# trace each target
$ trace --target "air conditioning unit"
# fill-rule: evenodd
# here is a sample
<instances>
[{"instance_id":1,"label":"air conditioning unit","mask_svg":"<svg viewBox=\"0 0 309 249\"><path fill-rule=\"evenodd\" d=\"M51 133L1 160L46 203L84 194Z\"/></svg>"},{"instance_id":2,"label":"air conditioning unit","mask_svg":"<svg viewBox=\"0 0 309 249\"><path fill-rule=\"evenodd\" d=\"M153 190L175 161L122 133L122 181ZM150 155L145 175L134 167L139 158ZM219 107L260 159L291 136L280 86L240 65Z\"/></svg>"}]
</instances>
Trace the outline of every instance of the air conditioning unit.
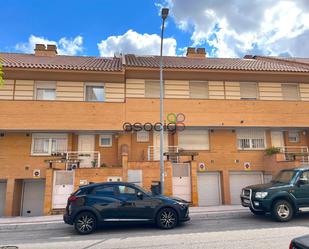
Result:
<instances>
[{"instance_id":1,"label":"air conditioning unit","mask_svg":"<svg viewBox=\"0 0 309 249\"><path fill-rule=\"evenodd\" d=\"M79 165L77 164L79 163L71 163L68 168L68 170L73 170L77 169Z\"/></svg>"},{"instance_id":2,"label":"air conditioning unit","mask_svg":"<svg viewBox=\"0 0 309 249\"><path fill-rule=\"evenodd\" d=\"M41 174L40 169L34 169L33 172L33 178L40 178L41 176Z\"/></svg>"},{"instance_id":3,"label":"air conditioning unit","mask_svg":"<svg viewBox=\"0 0 309 249\"><path fill-rule=\"evenodd\" d=\"M118 182L122 181L122 177L115 176L111 176L107 178L107 181L110 182Z\"/></svg>"}]
</instances>

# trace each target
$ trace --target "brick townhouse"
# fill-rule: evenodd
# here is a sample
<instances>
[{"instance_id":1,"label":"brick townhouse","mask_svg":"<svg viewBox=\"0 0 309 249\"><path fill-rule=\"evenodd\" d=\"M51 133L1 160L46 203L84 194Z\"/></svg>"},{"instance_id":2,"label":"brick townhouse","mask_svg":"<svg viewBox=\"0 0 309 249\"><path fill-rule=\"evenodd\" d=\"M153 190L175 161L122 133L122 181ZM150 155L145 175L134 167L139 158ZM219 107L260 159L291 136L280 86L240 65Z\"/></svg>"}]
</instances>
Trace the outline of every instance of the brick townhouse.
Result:
<instances>
[{"instance_id":1,"label":"brick townhouse","mask_svg":"<svg viewBox=\"0 0 309 249\"><path fill-rule=\"evenodd\" d=\"M4 74L4 85L0 87L0 216L28 216L57 213L65 207L68 195L81 185L102 181L126 181L135 182L148 189L159 177L159 132L148 128L159 121L159 57L128 54L112 58L58 55L56 46L37 44L33 54L0 53ZM308 163L309 123L309 59L289 59L258 56L246 56L242 58L207 58L205 50L189 48L185 57L164 57L164 114L167 122L175 120L185 126L184 130L165 131L165 194L178 196L200 206L228 204L239 204L240 189L245 185L269 181L278 170ZM145 125L145 129L138 131L124 129L124 123Z\"/></svg>"}]
</instances>

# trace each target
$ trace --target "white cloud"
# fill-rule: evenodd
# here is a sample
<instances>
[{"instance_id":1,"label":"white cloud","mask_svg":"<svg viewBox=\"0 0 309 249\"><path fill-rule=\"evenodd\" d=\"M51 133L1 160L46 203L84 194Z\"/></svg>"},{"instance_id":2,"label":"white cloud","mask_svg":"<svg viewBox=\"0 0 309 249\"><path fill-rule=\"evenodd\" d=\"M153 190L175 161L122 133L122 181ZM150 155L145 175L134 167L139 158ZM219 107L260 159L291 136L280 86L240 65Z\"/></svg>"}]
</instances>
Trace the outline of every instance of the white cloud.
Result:
<instances>
[{"instance_id":1,"label":"white cloud","mask_svg":"<svg viewBox=\"0 0 309 249\"><path fill-rule=\"evenodd\" d=\"M158 55L160 52L160 36L156 34L146 34L148 33L142 34L138 33L130 29L122 35L116 36L110 36L106 39L98 43L98 48L101 56L112 56L116 53L134 53L140 55ZM176 55L176 46L177 44L175 38L164 38L163 55Z\"/></svg>"},{"instance_id":2,"label":"white cloud","mask_svg":"<svg viewBox=\"0 0 309 249\"><path fill-rule=\"evenodd\" d=\"M65 55L75 55L83 51L83 39L81 36L77 36L74 38L68 38L64 37L59 40L58 42L51 40L49 40L43 37L39 37L34 35L31 35L28 40L28 42L20 43L16 44L15 46L15 50L26 53L33 53L35 46L35 44L46 44L44 45L50 44L57 45L58 54Z\"/></svg>"},{"instance_id":3,"label":"white cloud","mask_svg":"<svg viewBox=\"0 0 309 249\"><path fill-rule=\"evenodd\" d=\"M208 51L210 55L224 57L234 57L256 52L271 55L289 54L293 56L309 56L309 51L308 46L304 46L303 40L309 40L309 7L308 0L252 0L248 1L240 0L195 0L191 1L183 0L161 0L164 6L169 6L171 10L171 15L174 19L179 29L186 31L190 33L193 46L203 45L205 42L209 44L213 47L213 51Z\"/></svg>"}]
</instances>

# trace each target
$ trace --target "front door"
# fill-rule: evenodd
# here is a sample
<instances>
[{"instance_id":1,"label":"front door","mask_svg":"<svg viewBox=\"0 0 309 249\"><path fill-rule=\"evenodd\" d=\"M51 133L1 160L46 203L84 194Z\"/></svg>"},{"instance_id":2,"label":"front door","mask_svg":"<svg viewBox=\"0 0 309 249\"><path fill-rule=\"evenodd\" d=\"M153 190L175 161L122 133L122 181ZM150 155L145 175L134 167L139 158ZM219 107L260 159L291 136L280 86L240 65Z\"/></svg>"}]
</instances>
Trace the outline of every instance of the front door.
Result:
<instances>
[{"instance_id":1,"label":"front door","mask_svg":"<svg viewBox=\"0 0 309 249\"><path fill-rule=\"evenodd\" d=\"M186 201L191 202L191 183L190 164L188 163L173 163L172 167L173 171L172 176L173 174L172 181L172 187L173 195L174 197L178 197Z\"/></svg>"},{"instance_id":2,"label":"front door","mask_svg":"<svg viewBox=\"0 0 309 249\"><path fill-rule=\"evenodd\" d=\"M83 167L91 167L92 163L92 162L94 159L94 155L93 153L95 149L95 135L90 134L84 135L86 134L80 134L78 137L78 146L80 165L81 169Z\"/></svg>"},{"instance_id":3,"label":"front door","mask_svg":"<svg viewBox=\"0 0 309 249\"><path fill-rule=\"evenodd\" d=\"M66 207L67 201L69 196L70 196L74 189L74 171L64 171L60 170L58 171L54 171L53 195L52 198L52 208L55 209L61 209Z\"/></svg>"},{"instance_id":4,"label":"front door","mask_svg":"<svg viewBox=\"0 0 309 249\"><path fill-rule=\"evenodd\" d=\"M271 142L273 147L281 148L285 146L284 142L284 138L283 131L271 131Z\"/></svg>"},{"instance_id":5,"label":"front door","mask_svg":"<svg viewBox=\"0 0 309 249\"><path fill-rule=\"evenodd\" d=\"M152 219L154 215L156 205L153 203L156 201L144 194L142 198L141 198L136 194L140 191L138 189L130 186L120 184L117 186L118 198L120 202L119 211L118 210L120 220L144 221Z\"/></svg>"},{"instance_id":6,"label":"front door","mask_svg":"<svg viewBox=\"0 0 309 249\"><path fill-rule=\"evenodd\" d=\"M309 207L309 171L306 171L301 174L303 175L300 175L300 178L305 179L307 179L307 184L300 185L296 185L294 189L294 194L297 200L298 205L301 207Z\"/></svg>"},{"instance_id":7,"label":"front door","mask_svg":"<svg viewBox=\"0 0 309 249\"><path fill-rule=\"evenodd\" d=\"M154 131L153 134L153 160L160 160L160 132L158 131ZM168 133L166 132L164 132L164 150L162 151L167 152L168 150ZM165 161L165 156L164 159Z\"/></svg>"}]
</instances>

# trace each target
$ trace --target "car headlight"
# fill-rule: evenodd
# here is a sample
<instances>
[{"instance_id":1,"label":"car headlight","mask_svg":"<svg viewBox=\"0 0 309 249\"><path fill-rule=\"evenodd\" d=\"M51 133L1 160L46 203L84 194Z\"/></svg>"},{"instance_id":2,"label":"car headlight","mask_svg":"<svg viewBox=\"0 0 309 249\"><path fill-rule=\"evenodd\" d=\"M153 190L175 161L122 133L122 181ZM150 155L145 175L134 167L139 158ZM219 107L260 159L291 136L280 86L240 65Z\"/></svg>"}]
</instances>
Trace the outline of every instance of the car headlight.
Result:
<instances>
[{"instance_id":1,"label":"car headlight","mask_svg":"<svg viewBox=\"0 0 309 249\"><path fill-rule=\"evenodd\" d=\"M182 209L183 207L183 209L187 207L189 205L187 203L181 202L177 202L179 206L180 205Z\"/></svg>"},{"instance_id":2,"label":"car headlight","mask_svg":"<svg viewBox=\"0 0 309 249\"><path fill-rule=\"evenodd\" d=\"M255 198L261 199L265 198L268 194L268 192L256 192L255 194Z\"/></svg>"}]
</instances>

